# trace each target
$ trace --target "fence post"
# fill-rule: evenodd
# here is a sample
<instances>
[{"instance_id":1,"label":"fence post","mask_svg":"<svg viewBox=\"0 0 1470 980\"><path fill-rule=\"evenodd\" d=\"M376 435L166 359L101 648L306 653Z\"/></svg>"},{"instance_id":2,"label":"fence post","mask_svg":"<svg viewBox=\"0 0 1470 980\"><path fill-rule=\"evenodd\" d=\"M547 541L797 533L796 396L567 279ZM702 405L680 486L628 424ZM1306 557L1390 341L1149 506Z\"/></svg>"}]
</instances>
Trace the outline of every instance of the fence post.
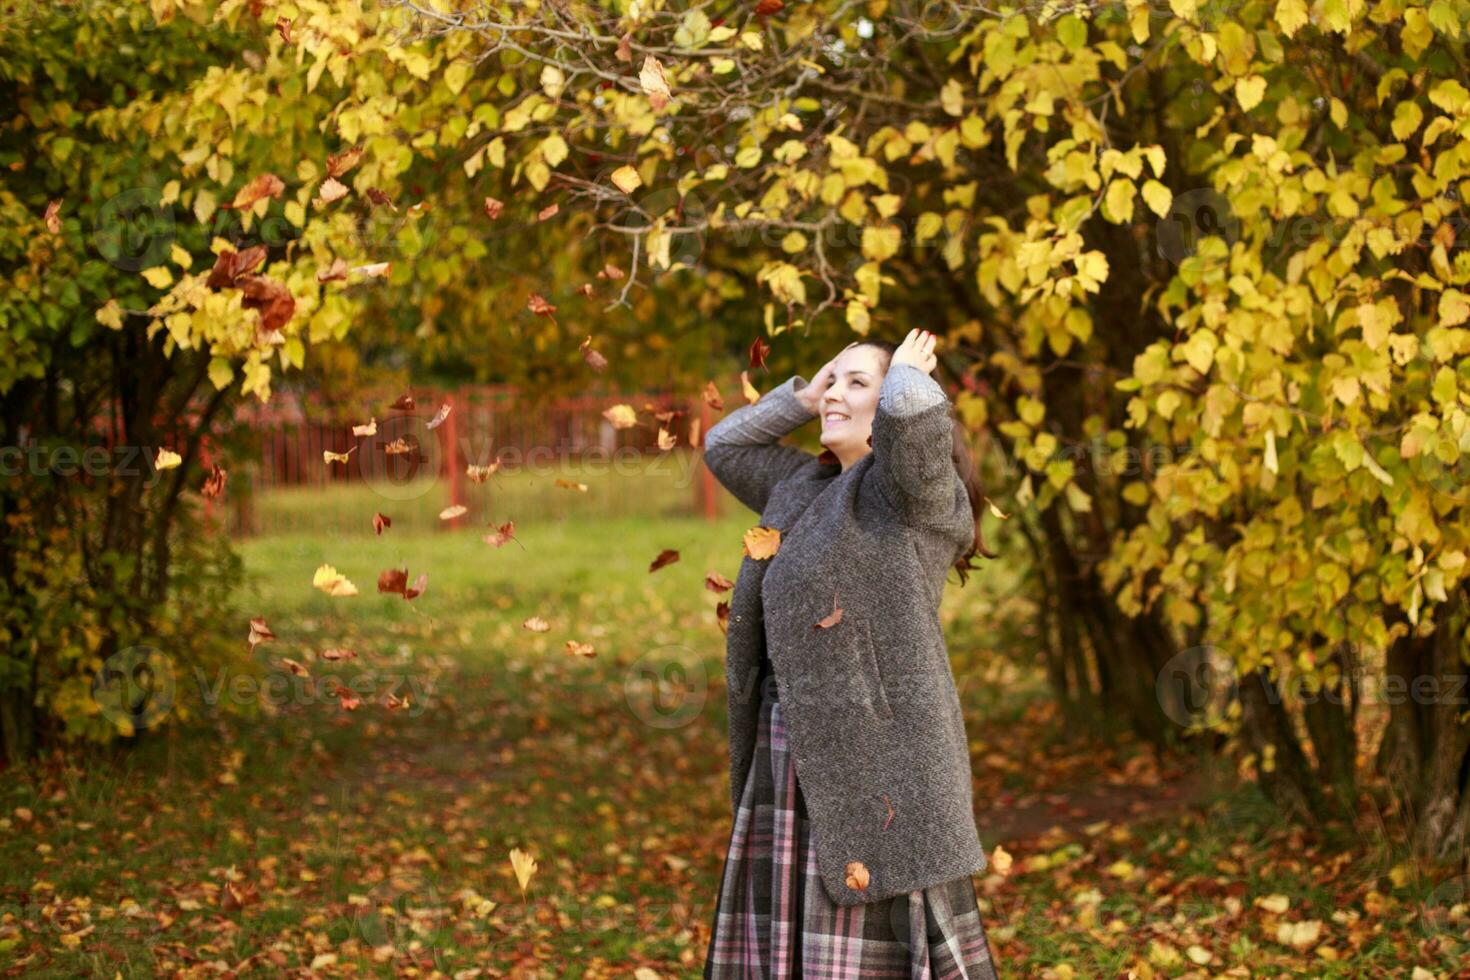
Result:
<instances>
[{"instance_id":1,"label":"fence post","mask_svg":"<svg viewBox=\"0 0 1470 980\"><path fill-rule=\"evenodd\" d=\"M459 422L459 412L455 399L447 393L444 394L445 403L450 410L442 429L442 438L448 445L443 455L448 471L449 507L463 503L463 488L464 464L460 457ZM446 523L457 529L463 525L463 517L456 517Z\"/></svg>"},{"instance_id":2,"label":"fence post","mask_svg":"<svg viewBox=\"0 0 1470 980\"><path fill-rule=\"evenodd\" d=\"M712 522L718 518L717 490L715 478L703 461L703 448L705 436L712 421L712 412L702 395L699 399L700 409L700 431L699 446L690 449L698 455L700 466L700 478L698 484L701 508L705 519Z\"/></svg>"}]
</instances>

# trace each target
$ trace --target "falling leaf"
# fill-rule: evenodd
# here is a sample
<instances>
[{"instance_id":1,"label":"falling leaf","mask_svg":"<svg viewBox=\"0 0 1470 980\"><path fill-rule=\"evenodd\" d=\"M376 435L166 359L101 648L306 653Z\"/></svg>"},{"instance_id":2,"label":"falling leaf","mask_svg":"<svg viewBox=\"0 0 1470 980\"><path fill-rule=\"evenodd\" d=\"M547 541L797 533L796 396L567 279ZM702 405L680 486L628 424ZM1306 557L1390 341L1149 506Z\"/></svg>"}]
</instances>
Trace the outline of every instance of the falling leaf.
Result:
<instances>
[{"instance_id":1,"label":"falling leaf","mask_svg":"<svg viewBox=\"0 0 1470 980\"><path fill-rule=\"evenodd\" d=\"M1009 516L1001 511L997 505L987 497L986 500L990 513L997 518L1001 520L1008 520Z\"/></svg>"},{"instance_id":2,"label":"falling leaf","mask_svg":"<svg viewBox=\"0 0 1470 980\"><path fill-rule=\"evenodd\" d=\"M761 397L759 392L754 388L749 379L747 371L742 370L741 374L742 390L748 404L755 404Z\"/></svg>"},{"instance_id":3,"label":"falling leaf","mask_svg":"<svg viewBox=\"0 0 1470 980\"><path fill-rule=\"evenodd\" d=\"M157 453L154 463L155 470L161 471L176 468L182 464L182 458L179 454L164 448L160 448Z\"/></svg>"},{"instance_id":4,"label":"falling leaf","mask_svg":"<svg viewBox=\"0 0 1470 980\"><path fill-rule=\"evenodd\" d=\"M355 650L348 648L329 648L322 651L319 655L320 659L329 662L340 662L358 658Z\"/></svg>"},{"instance_id":5,"label":"falling leaf","mask_svg":"<svg viewBox=\"0 0 1470 980\"><path fill-rule=\"evenodd\" d=\"M723 399L715 383L712 380L707 382L703 390L702 395L704 402L714 411L718 412L723 411L724 407Z\"/></svg>"},{"instance_id":6,"label":"falling leaf","mask_svg":"<svg viewBox=\"0 0 1470 980\"><path fill-rule=\"evenodd\" d=\"M261 642L276 639L276 635L270 630L264 618L258 617L250 619L249 628L248 642L252 650Z\"/></svg>"},{"instance_id":7,"label":"falling leaf","mask_svg":"<svg viewBox=\"0 0 1470 980\"><path fill-rule=\"evenodd\" d=\"M202 496L213 499L220 497L224 491L227 479L227 472L217 464L213 464L209 473L201 489Z\"/></svg>"},{"instance_id":8,"label":"falling leaf","mask_svg":"<svg viewBox=\"0 0 1470 980\"><path fill-rule=\"evenodd\" d=\"M719 601L716 607L717 622L721 629L722 633L727 633L730 609L730 604L726 601Z\"/></svg>"},{"instance_id":9,"label":"falling leaf","mask_svg":"<svg viewBox=\"0 0 1470 980\"><path fill-rule=\"evenodd\" d=\"M478 484L484 484L499 468L502 463L498 460L490 464L484 466L473 464L467 464L466 475L474 482Z\"/></svg>"},{"instance_id":10,"label":"falling leaf","mask_svg":"<svg viewBox=\"0 0 1470 980\"><path fill-rule=\"evenodd\" d=\"M605 263L604 267L596 275L597 278L612 281L617 281L625 278L625 272L613 263Z\"/></svg>"},{"instance_id":11,"label":"falling leaf","mask_svg":"<svg viewBox=\"0 0 1470 980\"><path fill-rule=\"evenodd\" d=\"M327 172L330 177L339 178L354 167L360 162L364 151L359 147L352 147L339 154L329 155L327 159Z\"/></svg>"},{"instance_id":12,"label":"falling leaf","mask_svg":"<svg viewBox=\"0 0 1470 980\"><path fill-rule=\"evenodd\" d=\"M1013 856L1001 846L997 845L991 855L990 862L995 871L1004 876L1008 875L1013 865Z\"/></svg>"},{"instance_id":13,"label":"falling leaf","mask_svg":"<svg viewBox=\"0 0 1470 980\"><path fill-rule=\"evenodd\" d=\"M633 57L631 49L631 34L625 34L620 38L615 55L618 60L627 63L631 63Z\"/></svg>"},{"instance_id":14,"label":"falling leaf","mask_svg":"<svg viewBox=\"0 0 1470 980\"><path fill-rule=\"evenodd\" d=\"M344 463L348 463L351 453L358 447L354 446L349 449L346 453L338 453L327 450L323 450L324 463L329 464L333 462Z\"/></svg>"},{"instance_id":15,"label":"falling leaf","mask_svg":"<svg viewBox=\"0 0 1470 980\"><path fill-rule=\"evenodd\" d=\"M267 258L268 251L265 245L255 245L240 251L226 249L217 256L215 264L205 282L207 287L218 290L235 287L239 278L253 271Z\"/></svg>"},{"instance_id":16,"label":"falling leaf","mask_svg":"<svg viewBox=\"0 0 1470 980\"><path fill-rule=\"evenodd\" d=\"M391 710L404 709L409 707L410 703L407 695L401 698L398 697L391 692L386 692L384 705Z\"/></svg>"},{"instance_id":17,"label":"falling leaf","mask_svg":"<svg viewBox=\"0 0 1470 980\"><path fill-rule=\"evenodd\" d=\"M321 185L314 203L319 207L339 200L347 195L349 191L346 185L332 177L328 177Z\"/></svg>"},{"instance_id":18,"label":"falling leaf","mask_svg":"<svg viewBox=\"0 0 1470 980\"><path fill-rule=\"evenodd\" d=\"M426 423L426 428L430 430L438 428L447 418L451 411L451 404L446 402L440 408L434 417Z\"/></svg>"},{"instance_id":19,"label":"falling leaf","mask_svg":"<svg viewBox=\"0 0 1470 980\"><path fill-rule=\"evenodd\" d=\"M390 518L380 513L375 513L372 522L376 535L381 536L384 530L391 527L392 522Z\"/></svg>"},{"instance_id":20,"label":"falling leaf","mask_svg":"<svg viewBox=\"0 0 1470 980\"><path fill-rule=\"evenodd\" d=\"M315 571L312 585L332 596L353 596L358 594L357 588L346 577L341 575L334 567L328 564L323 564Z\"/></svg>"},{"instance_id":21,"label":"falling leaf","mask_svg":"<svg viewBox=\"0 0 1470 980\"><path fill-rule=\"evenodd\" d=\"M705 587L710 591L717 593L721 593L731 590L735 583L716 571L712 571L706 574L705 583Z\"/></svg>"},{"instance_id":22,"label":"falling leaf","mask_svg":"<svg viewBox=\"0 0 1470 980\"><path fill-rule=\"evenodd\" d=\"M284 284L263 276L247 275L240 278L237 283L243 294L242 307L260 311L260 330L265 331L278 330L288 324L294 315L297 302Z\"/></svg>"},{"instance_id":23,"label":"falling leaf","mask_svg":"<svg viewBox=\"0 0 1470 980\"><path fill-rule=\"evenodd\" d=\"M688 441L691 448L696 448L700 446L701 422L700 418L695 418L690 423L688 435Z\"/></svg>"},{"instance_id":24,"label":"falling leaf","mask_svg":"<svg viewBox=\"0 0 1470 980\"><path fill-rule=\"evenodd\" d=\"M538 221L544 222L555 216L559 210L559 205L554 203L538 211Z\"/></svg>"},{"instance_id":25,"label":"falling leaf","mask_svg":"<svg viewBox=\"0 0 1470 980\"><path fill-rule=\"evenodd\" d=\"M749 368L756 369L764 366L771 347L761 336L757 335L754 340L749 350Z\"/></svg>"},{"instance_id":26,"label":"falling leaf","mask_svg":"<svg viewBox=\"0 0 1470 980\"><path fill-rule=\"evenodd\" d=\"M289 658L282 658L281 663L287 667L291 673L297 676L309 677L310 675L308 670L305 666L294 660Z\"/></svg>"},{"instance_id":27,"label":"falling leaf","mask_svg":"<svg viewBox=\"0 0 1470 980\"><path fill-rule=\"evenodd\" d=\"M391 262L380 262L353 267L350 271L360 273L369 278L379 278L387 276L391 269Z\"/></svg>"},{"instance_id":28,"label":"falling leaf","mask_svg":"<svg viewBox=\"0 0 1470 980\"><path fill-rule=\"evenodd\" d=\"M614 170L610 178L612 183L625 194L630 194L643 184L642 180L636 169L629 165L624 165Z\"/></svg>"},{"instance_id":29,"label":"falling leaf","mask_svg":"<svg viewBox=\"0 0 1470 980\"><path fill-rule=\"evenodd\" d=\"M651 563L649 569L650 573L655 571L667 565L678 561L680 557L679 551L672 549L663 549Z\"/></svg>"},{"instance_id":30,"label":"falling leaf","mask_svg":"<svg viewBox=\"0 0 1470 980\"><path fill-rule=\"evenodd\" d=\"M49 232L54 235L60 234L62 227L59 215L62 204L61 198L49 202L44 211L43 220Z\"/></svg>"},{"instance_id":31,"label":"falling leaf","mask_svg":"<svg viewBox=\"0 0 1470 980\"><path fill-rule=\"evenodd\" d=\"M585 492L589 489L585 483L570 481L563 478L556 478L554 485L560 488L564 488Z\"/></svg>"},{"instance_id":32,"label":"falling leaf","mask_svg":"<svg viewBox=\"0 0 1470 980\"><path fill-rule=\"evenodd\" d=\"M594 286L590 283L583 283L581 286L577 287L576 292L590 299L594 294Z\"/></svg>"},{"instance_id":33,"label":"falling leaf","mask_svg":"<svg viewBox=\"0 0 1470 980\"><path fill-rule=\"evenodd\" d=\"M484 198L483 205L484 211L488 218L492 220L496 220L500 218L503 212L504 206L503 202L493 197L488 196Z\"/></svg>"},{"instance_id":34,"label":"falling leaf","mask_svg":"<svg viewBox=\"0 0 1470 980\"><path fill-rule=\"evenodd\" d=\"M656 112L662 110L667 104L671 96L668 80L662 64L652 55L647 55L639 75L640 85L644 93L648 95L651 106Z\"/></svg>"},{"instance_id":35,"label":"falling leaf","mask_svg":"<svg viewBox=\"0 0 1470 980\"><path fill-rule=\"evenodd\" d=\"M257 201L268 198L279 198L283 193L286 185L272 173L264 173L257 176L239 190L232 203L220 205L221 209L243 210L252 207Z\"/></svg>"},{"instance_id":36,"label":"falling leaf","mask_svg":"<svg viewBox=\"0 0 1470 980\"><path fill-rule=\"evenodd\" d=\"M533 314L541 316L550 316L556 311L556 306L552 305L541 294L531 293L528 299L527 307Z\"/></svg>"},{"instance_id":37,"label":"falling leaf","mask_svg":"<svg viewBox=\"0 0 1470 980\"><path fill-rule=\"evenodd\" d=\"M348 711L356 710L361 704L360 698L349 689L337 684L329 692L330 696L337 698L342 708Z\"/></svg>"},{"instance_id":38,"label":"falling leaf","mask_svg":"<svg viewBox=\"0 0 1470 980\"><path fill-rule=\"evenodd\" d=\"M778 553L780 547L781 533L779 529L757 526L746 531L743 537L744 552L749 557L756 560L768 559Z\"/></svg>"},{"instance_id":39,"label":"falling leaf","mask_svg":"<svg viewBox=\"0 0 1470 980\"><path fill-rule=\"evenodd\" d=\"M592 339L589 334L586 339L578 348L581 353L586 364L594 371L601 372L607 366L608 362L604 356L590 347Z\"/></svg>"},{"instance_id":40,"label":"falling leaf","mask_svg":"<svg viewBox=\"0 0 1470 980\"><path fill-rule=\"evenodd\" d=\"M412 599L426 591L427 575L422 572L411 588L408 583L408 576L406 568L389 568L380 573L377 584L378 593L398 593L406 599Z\"/></svg>"},{"instance_id":41,"label":"falling leaf","mask_svg":"<svg viewBox=\"0 0 1470 980\"><path fill-rule=\"evenodd\" d=\"M677 439L664 428L660 427L657 433L657 445L660 450L672 450L677 444Z\"/></svg>"},{"instance_id":42,"label":"falling leaf","mask_svg":"<svg viewBox=\"0 0 1470 980\"><path fill-rule=\"evenodd\" d=\"M316 278L319 283L324 283L332 281L346 281L349 269L345 260L338 257L327 268L318 270Z\"/></svg>"},{"instance_id":43,"label":"falling leaf","mask_svg":"<svg viewBox=\"0 0 1470 980\"><path fill-rule=\"evenodd\" d=\"M591 658L595 656L595 652L592 645L574 640L567 640L565 645L567 652L571 655L578 655Z\"/></svg>"},{"instance_id":44,"label":"falling leaf","mask_svg":"<svg viewBox=\"0 0 1470 980\"><path fill-rule=\"evenodd\" d=\"M837 605L837 598L834 592L834 606L832 612L821 620L814 624L814 628L830 628L841 622L843 614L843 610Z\"/></svg>"},{"instance_id":45,"label":"falling leaf","mask_svg":"<svg viewBox=\"0 0 1470 980\"><path fill-rule=\"evenodd\" d=\"M509 856L515 876L521 889L524 893L531 879L539 868L535 859L529 854L515 847L509 852Z\"/></svg>"},{"instance_id":46,"label":"falling leaf","mask_svg":"<svg viewBox=\"0 0 1470 980\"><path fill-rule=\"evenodd\" d=\"M411 394L405 394L393 402L388 408L395 410L412 411L415 407L415 400Z\"/></svg>"},{"instance_id":47,"label":"falling leaf","mask_svg":"<svg viewBox=\"0 0 1470 980\"><path fill-rule=\"evenodd\" d=\"M637 421L635 411L631 406L624 403L620 403L605 410L601 413L616 429L626 429L636 425Z\"/></svg>"},{"instance_id":48,"label":"falling leaf","mask_svg":"<svg viewBox=\"0 0 1470 980\"><path fill-rule=\"evenodd\" d=\"M371 437L377 435L377 430L375 417L372 417L369 423L352 426L352 434L356 437Z\"/></svg>"},{"instance_id":49,"label":"falling leaf","mask_svg":"<svg viewBox=\"0 0 1470 980\"><path fill-rule=\"evenodd\" d=\"M461 516L468 512L468 508L464 505L460 504L454 504L442 510L439 514L439 520L452 520Z\"/></svg>"},{"instance_id":50,"label":"falling leaf","mask_svg":"<svg viewBox=\"0 0 1470 980\"><path fill-rule=\"evenodd\" d=\"M382 446L383 450L386 455L402 455L411 453L417 446L400 437L395 439L391 442Z\"/></svg>"},{"instance_id":51,"label":"falling leaf","mask_svg":"<svg viewBox=\"0 0 1470 980\"><path fill-rule=\"evenodd\" d=\"M494 533L483 536L483 541L496 547L500 547L510 540L517 540L514 536L514 521L509 521L497 527Z\"/></svg>"},{"instance_id":52,"label":"falling leaf","mask_svg":"<svg viewBox=\"0 0 1470 980\"><path fill-rule=\"evenodd\" d=\"M862 862L854 861L846 863L846 872L845 883L847 887L856 890L864 890L869 886L870 878L868 870Z\"/></svg>"},{"instance_id":53,"label":"falling leaf","mask_svg":"<svg viewBox=\"0 0 1470 980\"><path fill-rule=\"evenodd\" d=\"M524 620L522 624L523 628L533 632L548 632L551 628L550 624L544 619L538 616L532 616Z\"/></svg>"}]
</instances>

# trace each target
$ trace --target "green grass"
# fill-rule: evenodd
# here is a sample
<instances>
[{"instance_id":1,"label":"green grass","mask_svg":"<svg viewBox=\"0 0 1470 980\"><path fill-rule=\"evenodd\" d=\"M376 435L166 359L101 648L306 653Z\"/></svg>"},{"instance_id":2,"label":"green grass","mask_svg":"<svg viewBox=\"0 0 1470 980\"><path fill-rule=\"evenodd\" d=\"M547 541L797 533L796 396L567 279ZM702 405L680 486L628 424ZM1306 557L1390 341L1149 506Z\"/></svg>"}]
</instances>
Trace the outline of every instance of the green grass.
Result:
<instances>
[{"instance_id":1,"label":"green grass","mask_svg":"<svg viewBox=\"0 0 1470 980\"><path fill-rule=\"evenodd\" d=\"M278 636L226 671L245 693L230 710L210 710L195 675L176 676L177 713L193 721L167 724L124 747L76 752L0 776L0 969L42 977L217 975L219 963L244 975L392 975L626 976L643 965L666 977L699 975L729 828L722 637L705 573L735 575L750 514L731 504L715 524L685 516L524 518L512 507L519 540L496 550L480 541L485 514L461 530L444 530L431 508L395 507L393 529L374 537L366 520L381 505L360 490L261 502L310 526L314 514L338 516L312 529L246 539L238 615L217 629L245 650L248 618L263 616ZM1392 882L1366 857L1335 867L1325 846L1233 791L1204 806L1081 822L1049 833L1045 819L1012 841L981 837L1014 853L1014 870L981 878L982 909L1006 977L1103 976L1147 969L1161 976L1389 976L1408 963L1450 970L1456 947L1418 927L1412 913L1425 881ZM1029 804L1050 813L1082 782L1113 787L1121 805L1167 784L1137 745L1105 749L1068 734L1042 695L1015 592L1016 563L993 562L962 591L951 584L943 611L976 759L977 806L989 814ZM394 565L429 574L427 593L411 602L375 591L378 572ZM1280 921L1322 920L1322 947L1297 951L1275 940ZM318 565L332 563L362 594L334 599L310 587ZM361 684L363 705L350 713L323 692L326 677ZM523 896L507 856L513 847L535 854L539 868ZM1289 896L1286 915L1267 914L1252 903L1273 893ZM356 649L358 659L337 667L318 658L330 646ZM410 692L409 707L394 711L374 702L391 689ZM663 548L678 548L682 559L650 575L648 564ZM243 909L221 900L229 880L247 893ZM566 639L593 643L595 657L569 656ZM287 657L307 666L316 688L281 665ZM531 614L551 622L544 635L521 628ZM559 508L573 507L577 494L546 489ZM1186 959L1191 944L1212 955L1207 968ZM250 692L273 676L280 699ZM1375 887L1390 905L1367 912Z\"/></svg>"}]
</instances>

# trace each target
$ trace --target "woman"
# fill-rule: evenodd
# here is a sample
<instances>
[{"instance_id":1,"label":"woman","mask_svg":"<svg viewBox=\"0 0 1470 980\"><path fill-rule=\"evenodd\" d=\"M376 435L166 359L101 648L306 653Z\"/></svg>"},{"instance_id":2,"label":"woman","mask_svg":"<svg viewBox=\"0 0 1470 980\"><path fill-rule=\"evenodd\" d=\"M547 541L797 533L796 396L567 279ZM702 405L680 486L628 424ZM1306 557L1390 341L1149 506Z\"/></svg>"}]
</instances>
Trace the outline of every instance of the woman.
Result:
<instances>
[{"instance_id":1,"label":"woman","mask_svg":"<svg viewBox=\"0 0 1470 980\"><path fill-rule=\"evenodd\" d=\"M972 557L986 552L978 527L981 500L969 454L943 389L932 378L934 335L915 328L898 347L880 340L852 343L819 370L812 384L797 376L732 412L706 432L704 459L711 472L781 538L773 558L744 558L732 596L726 635L733 825L704 972L705 978L995 978L971 875L988 865L974 824L968 742L937 612L948 570L955 567L963 583ZM822 456L777 443L783 436L816 416L822 418Z\"/></svg>"}]
</instances>

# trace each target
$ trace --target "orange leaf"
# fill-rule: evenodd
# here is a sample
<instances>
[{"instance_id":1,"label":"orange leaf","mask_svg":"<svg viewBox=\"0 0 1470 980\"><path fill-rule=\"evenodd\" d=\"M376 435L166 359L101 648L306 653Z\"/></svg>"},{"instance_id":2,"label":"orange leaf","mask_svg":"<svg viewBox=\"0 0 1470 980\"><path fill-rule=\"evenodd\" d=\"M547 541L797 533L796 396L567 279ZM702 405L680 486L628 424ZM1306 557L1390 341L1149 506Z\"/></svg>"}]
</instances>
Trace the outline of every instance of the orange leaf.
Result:
<instances>
[{"instance_id":1,"label":"orange leaf","mask_svg":"<svg viewBox=\"0 0 1470 980\"><path fill-rule=\"evenodd\" d=\"M780 547L781 533L779 529L757 526L746 531L743 537L744 553L753 559L762 560L770 558L777 554Z\"/></svg>"}]
</instances>

